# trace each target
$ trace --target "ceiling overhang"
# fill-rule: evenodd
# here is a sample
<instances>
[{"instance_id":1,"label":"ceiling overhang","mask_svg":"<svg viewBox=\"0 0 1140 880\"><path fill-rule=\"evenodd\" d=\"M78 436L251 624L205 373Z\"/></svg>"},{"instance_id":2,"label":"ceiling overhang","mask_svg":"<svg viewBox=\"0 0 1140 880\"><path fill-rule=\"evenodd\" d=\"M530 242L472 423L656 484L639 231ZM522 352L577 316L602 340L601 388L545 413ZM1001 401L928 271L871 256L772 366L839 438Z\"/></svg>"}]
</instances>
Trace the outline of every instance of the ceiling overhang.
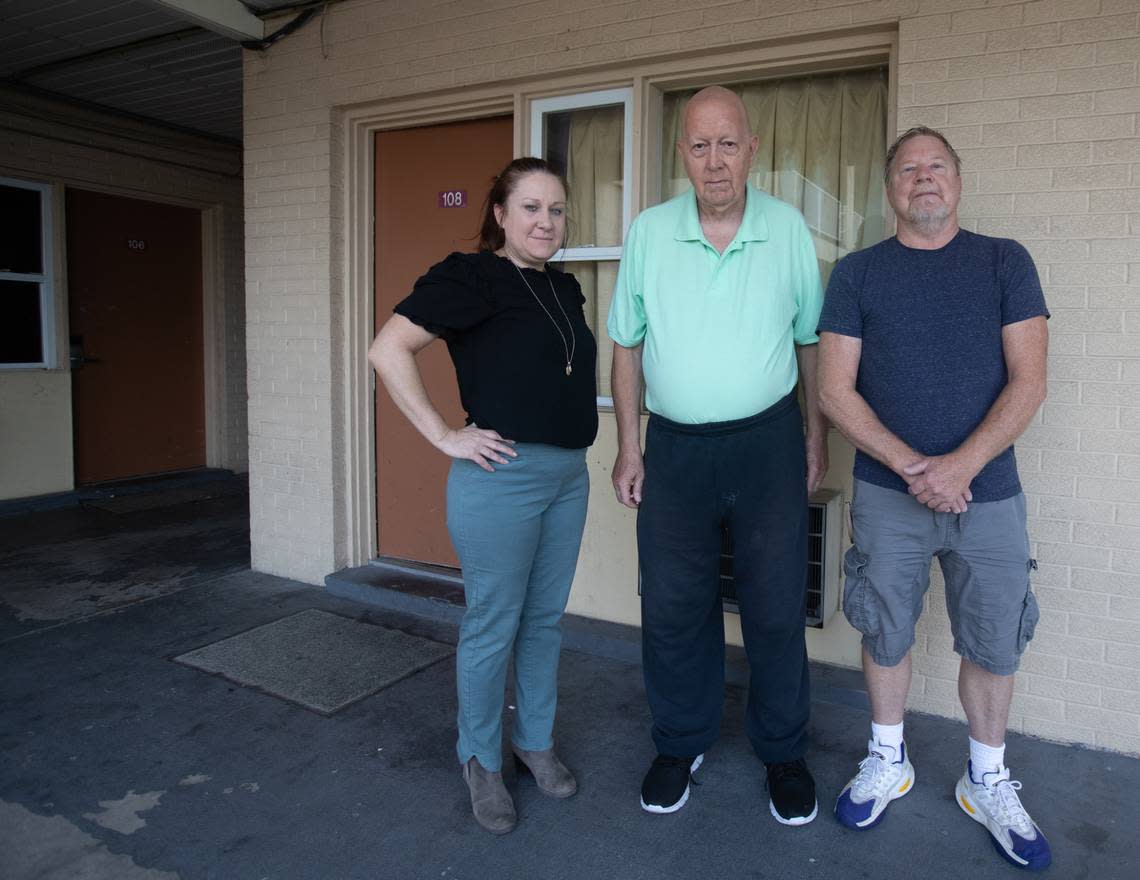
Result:
<instances>
[{"instance_id":1,"label":"ceiling overhang","mask_svg":"<svg viewBox=\"0 0 1140 880\"><path fill-rule=\"evenodd\" d=\"M242 48L266 50L332 4L275 0L72 0L47 3L42 0L3 0L0 4L0 84L10 89L75 102L88 109L95 108L236 144L242 141L243 99ZM267 33L262 17L278 16L291 10L297 13L273 33Z\"/></svg>"},{"instance_id":2,"label":"ceiling overhang","mask_svg":"<svg viewBox=\"0 0 1140 880\"><path fill-rule=\"evenodd\" d=\"M246 6L237 0L151 0L157 5L166 7L174 13L203 28L237 41L262 40L266 34L263 21L248 10Z\"/></svg>"}]
</instances>

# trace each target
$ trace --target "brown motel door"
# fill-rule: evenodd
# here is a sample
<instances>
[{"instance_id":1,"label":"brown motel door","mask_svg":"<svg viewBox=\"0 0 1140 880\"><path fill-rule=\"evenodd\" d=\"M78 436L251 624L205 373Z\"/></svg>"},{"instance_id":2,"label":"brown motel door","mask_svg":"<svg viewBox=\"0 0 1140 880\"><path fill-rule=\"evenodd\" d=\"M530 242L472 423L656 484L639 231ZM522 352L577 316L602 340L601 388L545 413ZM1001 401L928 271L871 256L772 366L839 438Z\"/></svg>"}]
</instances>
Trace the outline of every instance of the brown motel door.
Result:
<instances>
[{"instance_id":1,"label":"brown motel door","mask_svg":"<svg viewBox=\"0 0 1140 880\"><path fill-rule=\"evenodd\" d=\"M84 484L204 466L205 460L202 288L201 213L196 210L69 188L67 192L67 254L74 413L76 483Z\"/></svg>"},{"instance_id":2,"label":"brown motel door","mask_svg":"<svg viewBox=\"0 0 1140 880\"><path fill-rule=\"evenodd\" d=\"M475 250L480 207L493 178L512 158L512 119L504 117L377 133L376 137L375 310L377 329L390 317L393 307L409 293L416 279L450 252ZM378 379L376 405L377 512L379 553L383 556L449 566L458 565L446 528L444 493L450 460L430 446L400 413ZM438 339L419 354L418 361L430 398L449 424L460 427L464 420L453 368L444 343Z\"/></svg>"}]
</instances>

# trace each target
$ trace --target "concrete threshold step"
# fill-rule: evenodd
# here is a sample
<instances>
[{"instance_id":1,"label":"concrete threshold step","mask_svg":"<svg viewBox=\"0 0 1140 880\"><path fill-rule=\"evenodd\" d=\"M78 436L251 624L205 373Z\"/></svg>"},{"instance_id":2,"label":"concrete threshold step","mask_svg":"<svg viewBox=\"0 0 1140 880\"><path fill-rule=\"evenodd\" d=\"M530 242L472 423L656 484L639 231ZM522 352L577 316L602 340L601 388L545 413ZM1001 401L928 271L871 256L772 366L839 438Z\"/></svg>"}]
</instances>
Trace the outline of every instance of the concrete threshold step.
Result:
<instances>
[{"instance_id":1,"label":"concrete threshold step","mask_svg":"<svg viewBox=\"0 0 1140 880\"><path fill-rule=\"evenodd\" d=\"M325 576L326 590L332 595L382 609L459 625L465 609L461 574L456 569L401 561L375 560L365 565L344 569ZM639 627L599 620L568 613L562 619L563 647L573 651L637 664L641 663L641 632ZM810 666L813 701L867 708L868 702L861 671L813 661ZM747 659L743 647L728 645L726 649L726 684L747 689L749 680Z\"/></svg>"},{"instance_id":2,"label":"concrete threshold step","mask_svg":"<svg viewBox=\"0 0 1140 880\"><path fill-rule=\"evenodd\" d=\"M343 569L325 577L326 590L332 595L392 611L409 614L459 625L465 610L462 576L455 569L411 563L377 560L359 567ZM562 622L564 649L636 663L641 661L640 629L566 613Z\"/></svg>"},{"instance_id":3,"label":"concrete threshold step","mask_svg":"<svg viewBox=\"0 0 1140 880\"><path fill-rule=\"evenodd\" d=\"M228 469L204 467L181 471L138 477L83 486L69 491L5 500L0 502L0 518L74 507L87 502L97 502L121 497L163 492L176 489L205 485L216 482L247 481L247 475L235 473Z\"/></svg>"}]
</instances>

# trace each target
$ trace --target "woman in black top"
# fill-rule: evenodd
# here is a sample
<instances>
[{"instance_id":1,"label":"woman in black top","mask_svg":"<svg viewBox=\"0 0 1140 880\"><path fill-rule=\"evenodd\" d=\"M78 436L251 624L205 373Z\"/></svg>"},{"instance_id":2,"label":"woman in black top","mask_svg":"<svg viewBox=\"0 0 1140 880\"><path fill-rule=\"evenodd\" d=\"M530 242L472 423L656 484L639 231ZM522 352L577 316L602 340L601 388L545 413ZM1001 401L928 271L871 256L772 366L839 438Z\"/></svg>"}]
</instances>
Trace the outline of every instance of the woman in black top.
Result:
<instances>
[{"instance_id":1,"label":"woman in black top","mask_svg":"<svg viewBox=\"0 0 1140 880\"><path fill-rule=\"evenodd\" d=\"M575 278L545 265L565 241L567 188L561 176L543 159L513 160L496 180L488 196L477 254L454 253L424 274L379 333L368 355L397 405L429 442L453 459L447 487L448 527L462 566L467 608L461 627L457 658L459 756L477 822L497 834L512 830L516 822L515 808L501 777L501 719L507 666L513 652L516 711L511 747L520 766L530 770L543 793L566 798L576 791L576 781L552 750L561 618L572 582L585 521L588 484L584 452L597 435L595 341L583 314L584 299ZM462 404L468 415L465 427L447 426L427 396L414 355L437 338L445 339L456 370Z\"/></svg>"}]
</instances>

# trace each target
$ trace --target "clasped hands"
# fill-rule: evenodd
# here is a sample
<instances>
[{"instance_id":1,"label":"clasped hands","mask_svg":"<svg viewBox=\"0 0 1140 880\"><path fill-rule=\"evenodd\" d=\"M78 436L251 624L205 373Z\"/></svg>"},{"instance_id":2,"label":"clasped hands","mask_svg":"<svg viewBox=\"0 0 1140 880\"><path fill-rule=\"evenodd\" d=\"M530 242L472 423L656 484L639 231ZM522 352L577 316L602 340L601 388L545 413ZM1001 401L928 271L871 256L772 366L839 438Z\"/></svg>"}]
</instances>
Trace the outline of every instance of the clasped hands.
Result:
<instances>
[{"instance_id":1,"label":"clasped hands","mask_svg":"<svg viewBox=\"0 0 1140 880\"><path fill-rule=\"evenodd\" d=\"M933 510L941 512L964 513L972 497L969 487L977 471L958 454L952 453L946 455L923 457L903 467L900 476L907 482L910 494L919 502Z\"/></svg>"}]
</instances>

